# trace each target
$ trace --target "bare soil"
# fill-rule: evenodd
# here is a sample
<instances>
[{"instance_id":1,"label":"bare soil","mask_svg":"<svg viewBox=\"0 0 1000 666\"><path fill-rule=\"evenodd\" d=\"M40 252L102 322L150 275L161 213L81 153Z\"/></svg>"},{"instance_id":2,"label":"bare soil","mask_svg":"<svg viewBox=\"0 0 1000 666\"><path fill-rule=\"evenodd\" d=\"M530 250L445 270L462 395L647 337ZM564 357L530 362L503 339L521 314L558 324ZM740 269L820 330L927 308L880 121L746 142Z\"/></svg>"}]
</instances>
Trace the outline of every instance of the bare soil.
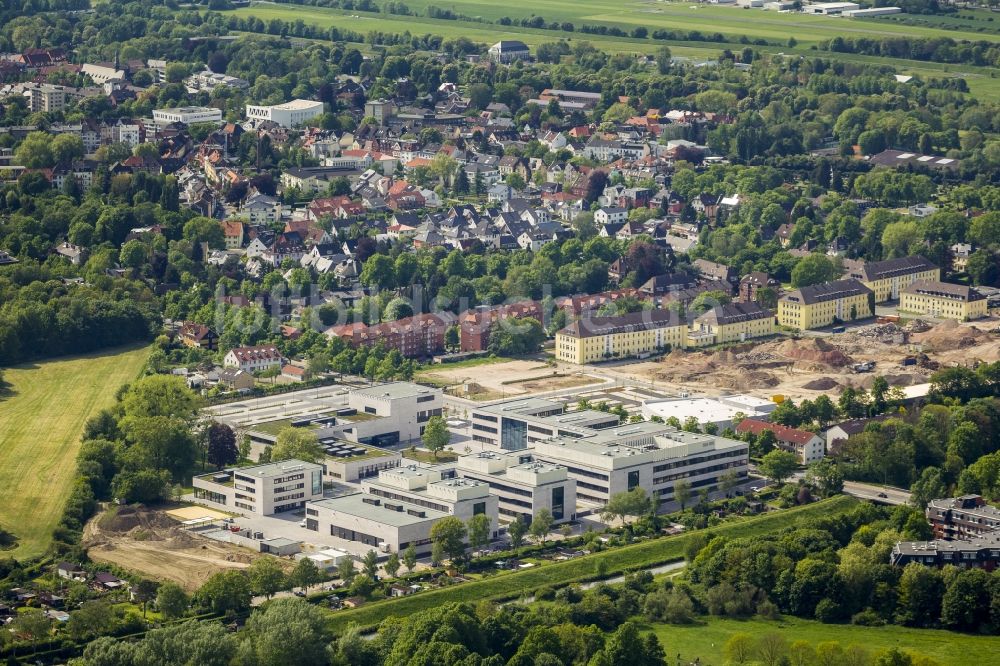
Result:
<instances>
[{"instance_id":1,"label":"bare soil","mask_svg":"<svg viewBox=\"0 0 1000 666\"><path fill-rule=\"evenodd\" d=\"M619 366L616 371L641 381L651 381L678 390L717 390L747 392L765 396L780 394L795 398L813 398L821 394L837 395L844 386L869 388L875 376L882 375L894 386L910 386L927 382L933 372L939 368L1000 360L1000 328L995 320L980 320L972 323L945 322L933 326L916 320L901 327L895 324L875 324L825 338L782 338L758 343L748 343L714 351L674 351L662 359ZM854 373L852 366L863 361L876 361L874 373ZM916 365L901 365L905 358L915 358Z\"/></svg>"},{"instance_id":2,"label":"bare soil","mask_svg":"<svg viewBox=\"0 0 1000 666\"><path fill-rule=\"evenodd\" d=\"M246 569L259 554L243 548L201 537L180 527L178 522L159 509L126 506L112 508L89 521L84 530L83 545L93 561L111 563L161 581L174 581L189 592L196 590L213 574L230 569Z\"/></svg>"}]
</instances>

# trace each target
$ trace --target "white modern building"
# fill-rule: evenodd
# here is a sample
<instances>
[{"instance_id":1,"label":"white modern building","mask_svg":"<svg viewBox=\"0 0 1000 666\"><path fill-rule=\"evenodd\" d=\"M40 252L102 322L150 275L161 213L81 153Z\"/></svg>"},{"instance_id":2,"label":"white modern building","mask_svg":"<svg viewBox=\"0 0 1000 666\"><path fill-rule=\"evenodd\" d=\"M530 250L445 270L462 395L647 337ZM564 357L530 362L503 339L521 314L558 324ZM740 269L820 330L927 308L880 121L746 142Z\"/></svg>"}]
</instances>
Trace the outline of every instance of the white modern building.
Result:
<instances>
[{"instance_id":1,"label":"white modern building","mask_svg":"<svg viewBox=\"0 0 1000 666\"><path fill-rule=\"evenodd\" d=\"M205 122L221 122L223 116L221 109L209 107L203 107L190 106L186 107L180 107L159 109L153 110L153 120L160 124L179 123L186 125Z\"/></svg>"},{"instance_id":2,"label":"white modern building","mask_svg":"<svg viewBox=\"0 0 1000 666\"><path fill-rule=\"evenodd\" d=\"M714 398L705 397L652 400L644 401L641 410L643 417L647 419L660 416L665 422L675 417L682 425L691 417L697 419L699 425L714 424L720 431L738 424L738 417L764 417L774 411L777 406L773 401L749 395L731 395Z\"/></svg>"},{"instance_id":3,"label":"white modern building","mask_svg":"<svg viewBox=\"0 0 1000 666\"><path fill-rule=\"evenodd\" d=\"M710 492L719 490L725 474L731 475L734 486L746 481L749 461L748 445L744 442L713 435L687 432L657 423L643 422L595 432L584 438L560 437L536 443L532 451L534 460L565 466L571 478L577 480L577 495L580 500L599 505L606 504L612 495L629 491L637 487L644 488L662 510L676 506L675 483L685 480L694 494L704 489Z\"/></svg>"},{"instance_id":4,"label":"white modern building","mask_svg":"<svg viewBox=\"0 0 1000 666\"><path fill-rule=\"evenodd\" d=\"M582 437L594 431L618 426L619 416L595 410L586 410L566 412L562 403L540 398L530 398L500 403L472 410L471 418L472 440L501 450L516 451L524 449L539 441L558 436Z\"/></svg>"},{"instance_id":5,"label":"white modern building","mask_svg":"<svg viewBox=\"0 0 1000 666\"><path fill-rule=\"evenodd\" d=\"M495 536L498 523L498 498L490 493L488 485L474 480L458 478L442 479L440 470L410 466L381 472L377 480L363 483L363 492L311 502L306 508L306 527L321 534L361 543L384 552L399 552L411 545L421 554L429 552L431 543L430 533L433 525L445 517L453 516L466 523L475 515L482 514L490 518L491 536Z\"/></svg>"},{"instance_id":6,"label":"white modern building","mask_svg":"<svg viewBox=\"0 0 1000 666\"><path fill-rule=\"evenodd\" d=\"M323 498L322 466L295 459L249 467L228 469L220 472L193 477L194 497L197 502L246 515L269 515L302 508L306 502Z\"/></svg>"},{"instance_id":7,"label":"white modern building","mask_svg":"<svg viewBox=\"0 0 1000 666\"><path fill-rule=\"evenodd\" d=\"M748 448L746 443L718 436L681 431L667 424L648 421L621 425L616 415L593 410L565 411L561 403L539 398L531 398L486 406L472 411L472 437L489 451L500 453L518 452L518 463L539 462L566 467L568 479L575 479L577 500L593 505L603 505L615 494L641 486L664 508L674 500L674 482L679 479L687 480L695 492L705 488L710 492L718 490L725 474L730 473L737 484L746 480L748 468Z\"/></svg>"},{"instance_id":8,"label":"white modern building","mask_svg":"<svg viewBox=\"0 0 1000 666\"><path fill-rule=\"evenodd\" d=\"M802 12L810 14L841 15L851 11L855 11L860 9L860 4L849 2L824 2L806 5L802 8Z\"/></svg>"},{"instance_id":9,"label":"white modern building","mask_svg":"<svg viewBox=\"0 0 1000 666\"><path fill-rule=\"evenodd\" d=\"M498 497L500 518L507 521L520 517L524 523L529 525L539 510L545 509L550 512L556 524L576 519L576 481L569 477L567 468L561 465L554 465L531 460L531 453L501 453L485 451L458 457L456 472L462 478L479 481L488 485L491 493Z\"/></svg>"},{"instance_id":10,"label":"white modern building","mask_svg":"<svg viewBox=\"0 0 1000 666\"><path fill-rule=\"evenodd\" d=\"M265 120L274 122L283 127L288 128L299 126L320 115L324 112L324 106L322 102L309 100L297 99L286 103L268 106L246 105L246 115L248 120Z\"/></svg>"}]
</instances>

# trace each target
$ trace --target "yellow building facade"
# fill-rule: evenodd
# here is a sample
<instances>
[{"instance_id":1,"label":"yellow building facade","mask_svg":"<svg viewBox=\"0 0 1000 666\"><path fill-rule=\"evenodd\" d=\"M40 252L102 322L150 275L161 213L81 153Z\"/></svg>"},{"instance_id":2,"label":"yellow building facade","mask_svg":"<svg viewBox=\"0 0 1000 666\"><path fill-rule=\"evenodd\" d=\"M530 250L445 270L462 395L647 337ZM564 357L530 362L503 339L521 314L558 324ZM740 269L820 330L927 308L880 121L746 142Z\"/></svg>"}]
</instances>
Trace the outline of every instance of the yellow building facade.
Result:
<instances>
[{"instance_id":1,"label":"yellow building facade","mask_svg":"<svg viewBox=\"0 0 1000 666\"><path fill-rule=\"evenodd\" d=\"M845 278L856 279L874 292L876 304L900 299L903 291L913 283L921 280L940 281L940 268L921 256L910 256L876 262L867 262L846 272Z\"/></svg>"},{"instance_id":2,"label":"yellow building facade","mask_svg":"<svg viewBox=\"0 0 1000 666\"><path fill-rule=\"evenodd\" d=\"M711 341L707 344L719 344L744 341L748 339L764 337L775 334L775 314L755 303L732 303L714 308L695 319L690 334L692 340L703 335Z\"/></svg>"},{"instance_id":3,"label":"yellow building facade","mask_svg":"<svg viewBox=\"0 0 1000 666\"><path fill-rule=\"evenodd\" d=\"M976 290L966 286L951 284L938 281L922 280L909 285L902 293L898 310L939 318L944 318L965 321L982 318L988 315L987 299Z\"/></svg>"},{"instance_id":4,"label":"yellow building facade","mask_svg":"<svg viewBox=\"0 0 1000 666\"><path fill-rule=\"evenodd\" d=\"M578 364L585 364L619 358L637 357L670 348L684 347L687 343L687 326L675 312L668 310L646 310L615 317L586 317L557 332L555 339L556 358L561 361Z\"/></svg>"},{"instance_id":5,"label":"yellow building facade","mask_svg":"<svg viewBox=\"0 0 1000 666\"><path fill-rule=\"evenodd\" d=\"M844 322L872 317L874 313L874 295L872 290L857 280L848 279L800 288L783 296L778 302L778 323L782 326L803 330L819 328L839 322Z\"/></svg>"}]
</instances>

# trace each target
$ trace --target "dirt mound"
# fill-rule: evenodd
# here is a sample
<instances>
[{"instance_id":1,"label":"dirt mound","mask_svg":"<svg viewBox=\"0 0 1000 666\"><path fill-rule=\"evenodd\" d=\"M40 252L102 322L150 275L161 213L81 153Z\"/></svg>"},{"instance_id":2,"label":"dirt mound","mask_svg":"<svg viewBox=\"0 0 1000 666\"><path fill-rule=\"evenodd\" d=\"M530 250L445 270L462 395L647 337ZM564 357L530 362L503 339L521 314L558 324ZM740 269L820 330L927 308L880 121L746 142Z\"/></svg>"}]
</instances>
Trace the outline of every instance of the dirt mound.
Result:
<instances>
[{"instance_id":1,"label":"dirt mound","mask_svg":"<svg viewBox=\"0 0 1000 666\"><path fill-rule=\"evenodd\" d=\"M899 374L888 374L882 375L890 386L911 386L923 383L927 381L923 376L914 374L901 373ZM859 384L866 389L870 389L873 384L876 377L875 375L867 375Z\"/></svg>"},{"instance_id":2,"label":"dirt mound","mask_svg":"<svg viewBox=\"0 0 1000 666\"><path fill-rule=\"evenodd\" d=\"M826 391L834 389L840 386L839 382L829 377L823 377L807 382L801 386L802 388L807 390L822 391Z\"/></svg>"},{"instance_id":3,"label":"dirt mound","mask_svg":"<svg viewBox=\"0 0 1000 666\"><path fill-rule=\"evenodd\" d=\"M835 367L843 367L853 363L853 359L825 340L814 338L796 340L787 340L779 345L776 351L781 355L796 361L819 364Z\"/></svg>"},{"instance_id":4,"label":"dirt mound","mask_svg":"<svg viewBox=\"0 0 1000 666\"><path fill-rule=\"evenodd\" d=\"M152 511L142 506L112 506L106 513L99 518L99 526L102 531L122 534L131 532L137 529L151 530L169 528L177 523L159 511Z\"/></svg>"},{"instance_id":5,"label":"dirt mound","mask_svg":"<svg viewBox=\"0 0 1000 666\"><path fill-rule=\"evenodd\" d=\"M913 336L914 340L922 344L927 348L936 351L949 351L974 346L984 341L990 334L973 326L964 326L953 320L947 320L925 332Z\"/></svg>"},{"instance_id":6,"label":"dirt mound","mask_svg":"<svg viewBox=\"0 0 1000 666\"><path fill-rule=\"evenodd\" d=\"M756 388L770 388L776 386L781 382L773 373L742 367L738 367L731 371L715 376L715 383L722 388L744 391Z\"/></svg>"}]
</instances>

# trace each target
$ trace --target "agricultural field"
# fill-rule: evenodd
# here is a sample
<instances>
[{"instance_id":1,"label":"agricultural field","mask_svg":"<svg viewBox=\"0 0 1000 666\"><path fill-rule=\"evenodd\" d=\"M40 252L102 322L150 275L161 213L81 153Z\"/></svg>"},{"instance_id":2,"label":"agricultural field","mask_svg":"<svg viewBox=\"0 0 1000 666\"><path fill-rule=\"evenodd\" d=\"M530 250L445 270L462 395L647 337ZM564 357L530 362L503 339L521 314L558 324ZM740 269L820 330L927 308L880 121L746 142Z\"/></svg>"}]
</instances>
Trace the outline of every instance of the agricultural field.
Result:
<instances>
[{"instance_id":1,"label":"agricultural field","mask_svg":"<svg viewBox=\"0 0 1000 666\"><path fill-rule=\"evenodd\" d=\"M963 11L960 15L974 18L906 16L906 20L860 19L771 12L701 4L646 1L620 4L604 0L577 2L569 0L542 0L532 4L529 16L540 16L547 22L571 22L575 26L602 25L630 31L638 27L654 30L697 31L704 35L720 33L730 39L766 40L770 45L755 47L767 52L815 56L817 43L839 36L880 38L893 36L944 37L954 39L1000 41L1000 23L993 22L989 12ZM503 39L520 39L532 47L559 39L586 41L610 53L650 54L667 44L675 56L697 60L715 58L723 48L739 49L740 44L697 41L664 41L492 24L505 16L521 18L526 13L482 0L456 0L445 7L462 16L462 20L429 19L425 14L429 5L442 6L434 0L411 0L405 3L417 16L402 16L270 2L263 0L225 14L256 17L266 22L275 18L291 22L298 20L321 27L336 27L364 34L371 32L431 34L447 39L462 37L488 44ZM932 77L964 77L975 96L992 99L1000 99L1000 82L992 68L837 53L823 53L839 60L893 65L899 73ZM788 46L788 38L795 37L796 45Z\"/></svg>"},{"instance_id":2,"label":"agricultural field","mask_svg":"<svg viewBox=\"0 0 1000 666\"><path fill-rule=\"evenodd\" d=\"M871 654L894 647L932 658L937 662L951 666L976 666L989 663L1000 663L1000 636L978 636L940 630L916 629L898 626L862 627L822 623L790 617L773 620L758 618L743 620L708 617L702 622L690 625L652 625L651 629L657 635L668 656L680 654L684 663L693 663L698 657L703 664L724 664L724 645L733 634L746 633L757 639L766 634L775 633L784 637L789 644L795 641L805 641L815 647L818 643L830 641L838 643L845 648L851 645L860 645Z\"/></svg>"},{"instance_id":3,"label":"agricultural field","mask_svg":"<svg viewBox=\"0 0 1000 666\"><path fill-rule=\"evenodd\" d=\"M85 422L99 410L113 405L118 387L135 379L143 367L148 354L147 347L131 347L92 354L26 364L4 369L5 390L0 399L0 485L5 491L0 507L0 524L19 538L18 548L7 554L20 558L43 554L50 542L52 532L60 517L76 467L74 462Z\"/></svg>"}]
</instances>

